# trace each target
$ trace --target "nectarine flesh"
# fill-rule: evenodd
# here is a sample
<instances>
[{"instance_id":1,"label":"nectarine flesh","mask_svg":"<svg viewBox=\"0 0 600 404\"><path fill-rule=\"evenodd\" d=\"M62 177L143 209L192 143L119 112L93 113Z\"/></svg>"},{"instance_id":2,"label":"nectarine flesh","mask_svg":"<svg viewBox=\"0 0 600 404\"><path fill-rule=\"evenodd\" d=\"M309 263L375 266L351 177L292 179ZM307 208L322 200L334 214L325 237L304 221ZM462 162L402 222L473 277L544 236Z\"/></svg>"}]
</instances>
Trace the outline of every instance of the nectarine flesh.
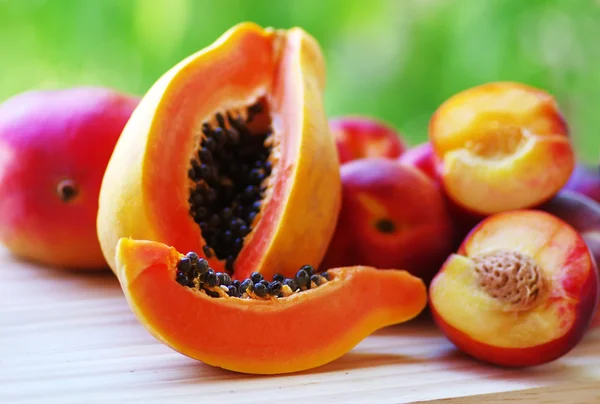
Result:
<instances>
[{"instance_id":1,"label":"nectarine flesh","mask_svg":"<svg viewBox=\"0 0 600 404\"><path fill-rule=\"evenodd\" d=\"M451 97L439 107L430 121L429 136L434 151L439 161L439 174L448 195L453 201L467 210L482 215L487 215L509 210L529 208L549 199L564 186L572 172L575 160L573 149L569 139L567 125L553 97L544 91L520 83L501 82L486 84L466 90Z\"/></svg>"},{"instance_id":2,"label":"nectarine flesh","mask_svg":"<svg viewBox=\"0 0 600 404\"><path fill-rule=\"evenodd\" d=\"M456 253L449 257L430 285L430 305L434 320L449 339L462 351L476 358L493 364L518 367L537 365L554 360L566 354L579 342L589 326L598 302L599 285L597 268L583 239L574 228L551 214L535 210L516 210L490 216L475 227Z\"/></svg>"}]
</instances>

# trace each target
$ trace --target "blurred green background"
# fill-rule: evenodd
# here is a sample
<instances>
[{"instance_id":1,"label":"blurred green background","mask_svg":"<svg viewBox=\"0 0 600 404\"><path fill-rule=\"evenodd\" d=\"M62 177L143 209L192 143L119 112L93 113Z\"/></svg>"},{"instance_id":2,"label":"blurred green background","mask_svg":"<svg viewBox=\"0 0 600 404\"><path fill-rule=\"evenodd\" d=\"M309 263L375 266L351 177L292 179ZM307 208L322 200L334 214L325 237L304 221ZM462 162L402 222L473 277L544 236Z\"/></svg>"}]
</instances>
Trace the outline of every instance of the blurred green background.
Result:
<instances>
[{"instance_id":1,"label":"blurred green background","mask_svg":"<svg viewBox=\"0 0 600 404\"><path fill-rule=\"evenodd\" d=\"M574 142L581 159L597 164L600 155L600 0L235 0L0 0L0 101L28 89L62 87L89 84L107 86L142 95L160 75L181 59L209 44L232 25L245 20L280 28L301 26L318 39L323 49L328 67L326 106L328 115L355 114L370 115L392 122L413 145L426 139L428 119L439 104L456 92L487 81L516 80L543 88L555 95L571 127Z\"/></svg>"}]
</instances>

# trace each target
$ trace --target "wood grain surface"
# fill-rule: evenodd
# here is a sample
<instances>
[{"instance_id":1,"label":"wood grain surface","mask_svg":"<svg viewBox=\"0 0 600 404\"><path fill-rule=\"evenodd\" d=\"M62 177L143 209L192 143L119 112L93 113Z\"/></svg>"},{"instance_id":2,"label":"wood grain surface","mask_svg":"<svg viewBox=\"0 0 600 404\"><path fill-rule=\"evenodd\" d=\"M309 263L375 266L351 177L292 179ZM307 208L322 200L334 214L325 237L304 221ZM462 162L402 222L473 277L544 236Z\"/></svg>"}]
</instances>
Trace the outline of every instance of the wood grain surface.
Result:
<instances>
[{"instance_id":1,"label":"wood grain surface","mask_svg":"<svg viewBox=\"0 0 600 404\"><path fill-rule=\"evenodd\" d=\"M73 273L45 268L18 261L0 248L0 403L56 403L123 402L264 403L269 401L302 402L336 402L399 403L435 400L451 403L499 403L519 401L545 403L600 403L600 327L589 331L584 340L569 355L547 365L521 370L496 368L472 360L459 353L426 318L381 330L365 340L342 358L312 371L276 376L252 376L234 373L211 367L178 354L155 340L136 320L127 305L116 280L111 273L93 274Z\"/></svg>"}]
</instances>

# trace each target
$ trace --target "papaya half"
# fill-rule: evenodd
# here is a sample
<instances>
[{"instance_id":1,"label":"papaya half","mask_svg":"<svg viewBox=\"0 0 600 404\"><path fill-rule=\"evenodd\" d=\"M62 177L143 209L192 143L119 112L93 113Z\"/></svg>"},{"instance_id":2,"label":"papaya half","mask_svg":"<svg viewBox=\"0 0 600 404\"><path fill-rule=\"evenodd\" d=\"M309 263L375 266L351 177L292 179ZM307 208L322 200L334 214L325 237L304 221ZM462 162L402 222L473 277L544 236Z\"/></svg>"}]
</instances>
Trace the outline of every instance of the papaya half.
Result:
<instances>
[{"instance_id":1,"label":"papaya half","mask_svg":"<svg viewBox=\"0 0 600 404\"><path fill-rule=\"evenodd\" d=\"M181 61L162 76L143 97L124 129L106 169L100 193L97 222L98 234L104 255L111 268L116 272L115 251L118 240L123 237L158 241L173 246L180 251L195 251L214 268L242 280L255 271L268 276L295 270L302 264L319 265L335 229L341 198L341 184L335 142L329 130L322 99L325 83L324 61L318 43L300 28L286 30L264 29L252 23L242 23L228 30L216 42Z\"/></svg>"},{"instance_id":2,"label":"papaya half","mask_svg":"<svg viewBox=\"0 0 600 404\"><path fill-rule=\"evenodd\" d=\"M130 306L142 325L160 341L178 352L213 366L244 373L271 374L294 372L317 367L340 357L377 329L410 320L422 311L427 302L425 285L421 279L400 270L382 270L361 266L331 269L320 274L312 273L312 267L304 265L292 279L276 273L272 281L267 281L260 273L254 273L244 282L231 280L225 273L215 272L204 259L192 252L182 255L174 248L158 242L122 238L116 246L116 268L120 283Z\"/></svg>"}]
</instances>

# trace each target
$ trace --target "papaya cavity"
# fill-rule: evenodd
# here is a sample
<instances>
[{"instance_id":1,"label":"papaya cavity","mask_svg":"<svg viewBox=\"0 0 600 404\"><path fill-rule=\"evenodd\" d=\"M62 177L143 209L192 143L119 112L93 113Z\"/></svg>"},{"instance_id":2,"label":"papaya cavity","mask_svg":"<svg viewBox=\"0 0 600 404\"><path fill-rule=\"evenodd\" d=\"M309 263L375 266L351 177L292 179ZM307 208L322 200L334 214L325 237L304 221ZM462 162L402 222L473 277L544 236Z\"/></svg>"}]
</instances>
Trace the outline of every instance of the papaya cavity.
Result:
<instances>
[{"instance_id":1,"label":"papaya cavity","mask_svg":"<svg viewBox=\"0 0 600 404\"><path fill-rule=\"evenodd\" d=\"M289 278L303 265L319 266L334 231L341 202L341 183L335 142L329 130L322 97L325 79L323 58L317 42L301 29L280 30L264 29L250 23L243 23L232 28L214 43L180 62L161 77L144 96L122 134L107 168L102 185L98 218L98 234L105 257L112 269L116 271L115 254L116 244L121 237L159 241L182 251L194 251L218 272L226 272L232 279L244 280L257 271L270 280L277 270Z\"/></svg>"},{"instance_id":2,"label":"papaya cavity","mask_svg":"<svg viewBox=\"0 0 600 404\"><path fill-rule=\"evenodd\" d=\"M245 284L246 290L230 296L234 282L224 273L211 272L207 262L194 253L180 254L176 249L157 242L123 238L119 241L116 251L117 274L129 304L138 319L157 339L178 352L211 365L239 372L261 374L289 373L317 367L340 357L377 329L410 320L423 310L427 301L425 286L421 279L399 270L382 270L362 266L330 269L322 274L312 273L308 267L300 268L294 277L285 279L281 274L268 282L257 272L238 286ZM182 280L182 274L188 275L194 270L198 274Z\"/></svg>"},{"instance_id":3,"label":"papaya cavity","mask_svg":"<svg viewBox=\"0 0 600 404\"><path fill-rule=\"evenodd\" d=\"M273 162L271 152L272 131L266 101L262 100L244 109L216 113L214 119L202 123L202 132L198 149L190 161L188 176L191 182L189 202L190 206L190 214L201 230L205 243L203 253L208 258L215 256L220 260L225 260L225 270L232 275L234 262L243 246L244 239L251 231L260 211L261 203L266 195L268 179L272 171Z\"/></svg>"},{"instance_id":4,"label":"papaya cavity","mask_svg":"<svg viewBox=\"0 0 600 404\"><path fill-rule=\"evenodd\" d=\"M262 299L283 298L302 291L313 289L329 281L330 277L328 272L317 274L312 266L306 265L299 269L294 278L287 278L280 274L275 274L271 281L264 279L263 275L257 272L253 272L250 277L242 281L238 280L232 280L227 273L216 272L211 268L206 260L201 258L194 252L189 252L177 262L175 280L182 285L212 297L231 297L249 299Z\"/></svg>"}]
</instances>

